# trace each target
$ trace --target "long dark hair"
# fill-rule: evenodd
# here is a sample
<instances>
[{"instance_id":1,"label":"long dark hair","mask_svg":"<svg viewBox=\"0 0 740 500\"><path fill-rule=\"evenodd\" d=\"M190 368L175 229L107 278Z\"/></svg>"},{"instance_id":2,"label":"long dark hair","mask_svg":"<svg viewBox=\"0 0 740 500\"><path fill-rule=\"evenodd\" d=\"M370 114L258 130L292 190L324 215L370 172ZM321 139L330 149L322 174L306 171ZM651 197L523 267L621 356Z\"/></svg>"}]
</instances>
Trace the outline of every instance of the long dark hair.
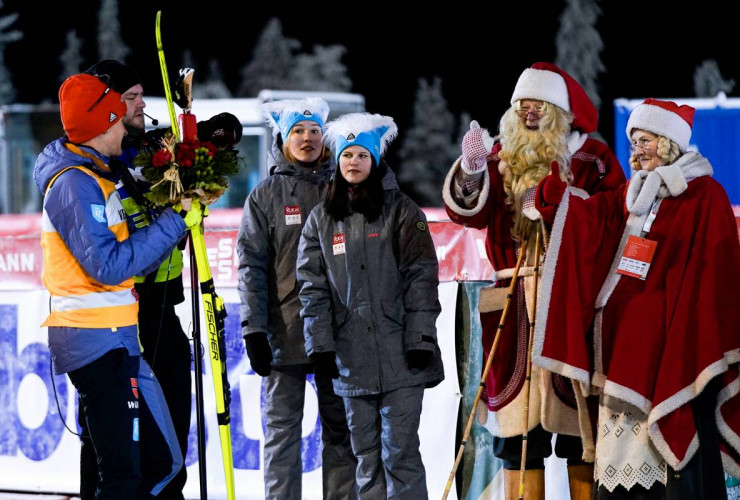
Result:
<instances>
[{"instance_id":1,"label":"long dark hair","mask_svg":"<svg viewBox=\"0 0 740 500\"><path fill-rule=\"evenodd\" d=\"M369 177L356 186L351 186L342 176L339 164L337 165L323 205L328 215L335 221L340 221L353 213L363 213L369 222L373 222L380 216L384 200L384 191L382 183L383 178L387 172L387 165L383 159L377 165L374 157L371 157L372 163Z\"/></svg>"}]
</instances>

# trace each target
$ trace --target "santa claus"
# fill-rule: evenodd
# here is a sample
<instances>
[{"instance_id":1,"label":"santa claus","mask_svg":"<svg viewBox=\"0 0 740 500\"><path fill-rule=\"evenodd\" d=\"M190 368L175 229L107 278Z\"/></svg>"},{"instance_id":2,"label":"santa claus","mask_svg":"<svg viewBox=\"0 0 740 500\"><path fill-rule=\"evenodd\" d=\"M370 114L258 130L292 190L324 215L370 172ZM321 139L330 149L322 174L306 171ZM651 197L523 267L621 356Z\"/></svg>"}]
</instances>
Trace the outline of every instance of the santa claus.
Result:
<instances>
[{"instance_id":1,"label":"santa claus","mask_svg":"<svg viewBox=\"0 0 740 500\"><path fill-rule=\"evenodd\" d=\"M487 357L497 330L505 297L521 243L541 227L534 201L535 187L549 172L553 160L563 167L558 175L583 197L595 192L612 190L624 182L624 174L616 158L607 145L587 136L597 128L598 112L581 86L568 74L552 64L539 62L524 70L516 84L509 108L500 121L500 135L493 138L474 121L463 139L461 156L453 165L443 185L443 196L449 217L458 224L487 230L486 251L495 272L495 284L481 293L480 307L484 353ZM526 263L520 271L521 280L500 337L493 364L485 382L484 400L489 411L485 424L494 436L494 452L504 463L507 498L518 498L519 469L525 423L523 417L525 398L523 389L527 362L527 339L532 311L528 311L533 294L534 238L531 238ZM525 480L527 498L544 498L544 458L551 454L551 433L559 433L555 448L557 455L568 459L572 499L585 499L591 496L593 454L582 450L577 415L577 400L570 381L534 367L529 405L527 458Z\"/></svg>"}]
</instances>

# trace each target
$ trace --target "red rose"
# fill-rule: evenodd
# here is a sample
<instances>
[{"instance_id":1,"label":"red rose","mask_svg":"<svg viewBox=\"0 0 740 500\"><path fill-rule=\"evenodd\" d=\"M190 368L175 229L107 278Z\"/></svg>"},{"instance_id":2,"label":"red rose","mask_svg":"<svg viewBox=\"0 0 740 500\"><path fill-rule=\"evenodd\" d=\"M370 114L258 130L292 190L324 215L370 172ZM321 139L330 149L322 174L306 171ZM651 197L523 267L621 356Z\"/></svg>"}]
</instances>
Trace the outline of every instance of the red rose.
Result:
<instances>
[{"instance_id":1,"label":"red rose","mask_svg":"<svg viewBox=\"0 0 740 500\"><path fill-rule=\"evenodd\" d=\"M164 149L159 149L152 157L151 163L155 167L163 167L167 165L171 162L172 158L171 154L168 150Z\"/></svg>"},{"instance_id":2,"label":"red rose","mask_svg":"<svg viewBox=\"0 0 740 500\"><path fill-rule=\"evenodd\" d=\"M212 143L210 142L204 142L200 144L202 145L200 146L207 148L209 153L209 156L213 157L214 156L218 153L219 149L219 148Z\"/></svg>"},{"instance_id":3,"label":"red rose","mask_svg":"<svg viewBox=\"0 0 740 500\"><path fill-rule=\"evenodd\" d=\"M194 163L195 159L195 149L194 147L198 142L188 141L186 142L182 142L177 145L175 155L177 163L182 167L192 167Z\"/></svg>"}]
</instances>

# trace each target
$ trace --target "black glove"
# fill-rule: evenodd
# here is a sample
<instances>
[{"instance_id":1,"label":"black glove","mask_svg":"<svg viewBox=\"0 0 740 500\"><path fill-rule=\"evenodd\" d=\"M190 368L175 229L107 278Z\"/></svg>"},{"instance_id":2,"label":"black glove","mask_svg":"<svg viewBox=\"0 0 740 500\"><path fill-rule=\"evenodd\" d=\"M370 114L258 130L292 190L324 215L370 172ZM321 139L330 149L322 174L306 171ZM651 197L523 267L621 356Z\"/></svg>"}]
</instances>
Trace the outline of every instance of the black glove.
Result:
<instances>
[{"instance_id":1,"label":"black glove","mask_svg":"<svg viewBox=\"0 0 740 500\"><path fill-rule=\"evenodd\" d=\"M232 148L239 142L242 136L243 126L236 116L228 112L224 112L214 116L207 120L198 123L198 136L201 141L209 141L221 149Z\"/></svg>"},{"instance_id":2,"label":"black glove","mask_svg":"<svg viewBox=\"0 0 740 500\"><path fill-rule=\"evenodd\" d=\"M259 375L263 377L270 375L271 371L271 363L273 359L272 351L265 332L256 332L244 336L245 344L247 353L252 369Z\"/></svg>"},{"instance_id":3,"label":"black glove","mask_svg":"<svg viewBox=\"0 0 740 500\"><path fill-rule=\"evenodd\" d=\"M336 353L332 351L327 352L324 352L312 354L310 358L314 365L314 371L332 379L339 379L339 373L336 364Z\"/></svg>"},{"instance_id":4,"label":"black glove","mask_svg":"<svg viewBox=\"0 0 740 500\"><path fill-rule=\"evenodd\" d=\"M412 349L407 351L405 355L407 364L410 369L422 370L426 369L430 362L434 353L433 351L425 350Z\"/></svg>"}]
</instances>

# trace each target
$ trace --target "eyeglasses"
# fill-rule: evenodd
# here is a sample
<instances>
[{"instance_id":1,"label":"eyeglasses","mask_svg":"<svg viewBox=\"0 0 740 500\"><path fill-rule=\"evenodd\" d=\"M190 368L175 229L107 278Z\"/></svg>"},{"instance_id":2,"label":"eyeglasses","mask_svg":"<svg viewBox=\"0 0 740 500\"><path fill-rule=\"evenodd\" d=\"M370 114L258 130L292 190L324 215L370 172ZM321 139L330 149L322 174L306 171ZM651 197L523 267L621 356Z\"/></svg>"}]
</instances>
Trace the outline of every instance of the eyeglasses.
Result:
<instances>
[{"instance_id":1,"label":"eyeglasses","mask_svg":"<svg viewBox=\"0 0 740 500\"><path fill-rule=\"evenodd\" d=\"M517 111L518 116L525 116L532 112L536 113L537 115L541 115L543 112L543 106L524 106Z\"/></svg>"},{"instance_id":2,"label":"eyeglasses","mask_svg":"<svg viewBox=\"0 0 740 500\"><path fill-rule=\"evenodd\" d=\"M658 139L658 137L651 138L653 139L642 138L637 141L633 142L630 147L631 152L634 153L636 152L638 148L643 151L647 151L649 149L648 146L649 144Z\"/></svg>"},{"instance_id":3,"label":"eyeglasses","mask_svg":"<svg viewBox=\"0 0 740 500\"><path fill-rule=\"evenodd\" d=\"M87 112L91 112L104 98L111 89L109 79L109 75L105 74L101 75L95 75L102 83L103 83L107 86L106 88L97 100L88 108Z\"/></svg>"}]
</instances>

